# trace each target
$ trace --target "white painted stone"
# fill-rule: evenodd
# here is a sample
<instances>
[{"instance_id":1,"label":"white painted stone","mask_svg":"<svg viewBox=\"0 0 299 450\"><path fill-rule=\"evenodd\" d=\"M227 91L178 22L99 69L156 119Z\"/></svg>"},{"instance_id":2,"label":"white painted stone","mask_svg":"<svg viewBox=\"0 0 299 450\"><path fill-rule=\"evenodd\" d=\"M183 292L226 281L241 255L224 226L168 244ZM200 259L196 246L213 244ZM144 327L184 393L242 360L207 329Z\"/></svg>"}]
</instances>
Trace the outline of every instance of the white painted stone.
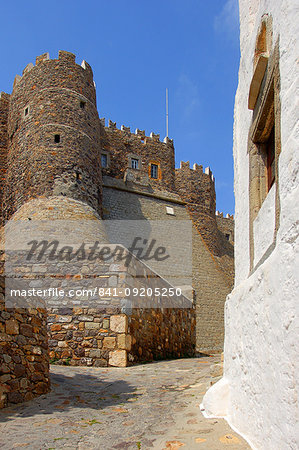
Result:
<instances>
[{"instance_id":1,"label":"white painted stone","mask_svg":"<svg viewBox=\"0 0 299 450\"><path fill-rule=\"evenodd\" d=\"M227 379L224 377L221 379L211 387L205 397L204 405L202 404L200 408L205 417L214 417L215 415L218 417L222 417L226 415L228 407L229 395L229 384Z\"/></svg>"},{"instance_id":2,"label":"white painted stone","mask_svg":"<svg viewBox=\"0 0 299 450\"><path fill-rule=\"evenodd\" d=\"M254 233L254 266L258 263L272 243L274 239L275 221L275 191L276 193L275 185L273 185L262 205L255 220L253 225Z\"/></svg>"},{"instance_id":3,"label":"white painted stone","mask_svg":"<svg viewBox=\"0 0 299 450\"><path fill-rule=\"evenodd\" d=\"M298 332L295 322L299 294L299 203L298 100L298 52L299 18L297 0L240 0L240 38L241 56L238 87L235 102L234 137L234 163L236 204L235 225L235 263L236 269L235 288L226 300L225 313L224 382L215 384L204 397L203 406L210 416L224 415L232 427L250 441L253 448L265 450L298 448L299 444L296 432L297 416L298 366L296 369ZM273 43L279 42L280 59L281 149L278 168L280 208L280 227L277 234L275 249L249 277L249 166L247 147L248 134L253 112L247 109L249 88L253 73L253 59L256 37L264 13L271 14L273 21ZM259 227L255 225L255 245L265 245L257 236ZM229 391L227 406L223 403L228 383ZM257 259L264 250L256 249Z\"/></svg>"}]
</instances>

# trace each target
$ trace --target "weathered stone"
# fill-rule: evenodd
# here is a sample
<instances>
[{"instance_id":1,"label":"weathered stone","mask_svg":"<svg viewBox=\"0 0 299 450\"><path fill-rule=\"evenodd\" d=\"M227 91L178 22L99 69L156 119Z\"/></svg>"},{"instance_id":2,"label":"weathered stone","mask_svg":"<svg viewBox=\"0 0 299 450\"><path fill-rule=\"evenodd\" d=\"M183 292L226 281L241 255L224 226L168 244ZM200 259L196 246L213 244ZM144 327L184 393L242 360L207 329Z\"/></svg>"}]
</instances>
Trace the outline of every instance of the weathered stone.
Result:
<instances>
[{"instance_id":1,"label":"weathered stone","mask_svg":"<svg viewBox=\"0 0 299 450\"><path fill-rule=\"evenodd\" d=\"M92 358L100 358L102 355L102 351L99 349L91 349L89 352L89 357Z\"/></svg>"},{"instance_id":2,"label":"weathered stone","mask_svg":"<svg viewBox=\"0 0 299 450\"><path fill-rule=\"evenodd\" d=\"M114 349L116 345L116 337L104 337L102 346L104 350L105 349Z\"/></svg>"},{"instance_id":3,"label":"weathered stone","mask_svg":"<svg viewBox=\"0 0 299 450\"><path fill-rule=\"evenodd\" d=\"M86 322L85 324L85 328L88 329L98 329L100 328L100 324L98 323L90 322Z\"/></svg>"},{"instance_id":4,"label":"weathered stone","mask_svg":"<svg viewBox=\"0 0 299 450\"><path fill-rule=\"evenodd\" d=\"M110 320L105 318L104 320L103 318L102 328L105 329L109 329L110 321Z\"/></svg>"},{"instance_id":5,"label":"weathered stone","mask_svg":"<svg viewBox=\"0 0 299 450\"><path fill-rule=\"evenodd\" d=\"M110 366L121 367L126 367L127 365L127 352L124 350L115 350L109 352L109 364Z\"/></svg>"},{"instance_id":6,"label":"weathered stone","mask_svg":"<svg viewBox=\"0 0 299 450\"><path fill-rule=\"evenodd\" d=\"M9 392L7 395L8 401L11 403L20 403L24 401L24 397L18 392Z\"/></svg>"},{"instance_id":7,"label":"weathered stone","mask_svg":"<svg viewBox=\"0 0 299 450\"><path fill-rule=\"evenodd\" d=\"M6 333L8 334L15 335L19 334L19 324L16 320L12 319L11 319L5 322L7 323L5 325L6 329Z\"/></svg>"},{"instance_id":8,"label":"weathered stone","mask_svg":"<svg viewBox=\"0 0 299 450\"><path fill-rule=\"evenodd\" d=\"M122 334L121 334L117 336L117 347L120 349L122 349L130 351L131 349L132 343L132 339L130 335Z\"/></svg>"},{"instance_id":9,"label":"weathered stone","mask_svg":"<svg viewBox=\"0 0 299 450\"><path fill-rule=\"evenodd\" d=\"M32 337L33 335L33 327L31 325L25 324L21 324L20 327L20 333L24 336L28 337Z\"/></svg>"},{"instance_id":10,"label":"weathered stone","mask_svg":"<svg viewBox=\"0 0 299 450\"><path fill-rule=\"evenodd\" d=\"M79 317L78 315L78 320L81 321L85 322L88 321L92 322L94 319L94 317L90 315L80 315Z\"/></svg>"},{"instance_id":11,"label":"weathered stone","mask_svg":"<svg viewBox=\"0 0 299 450\"><path fill-rule=\"evenodd\" d=\"M111 331L114 331L118 333L125 333L127 332L128 324L128 319L126 315L114 315L110 317L110 327Z\"/></svg>"},{"instance_id":12,"label":"weathered stone","mask_svg":"<svg viewBox=\"0 0 299 450\"><path fill-rule=\"evenodd\" d=\"M67 323L72 321L72 316L58 316L57 319L58 322L61 323Z\"/></svg>"}]
</instances>

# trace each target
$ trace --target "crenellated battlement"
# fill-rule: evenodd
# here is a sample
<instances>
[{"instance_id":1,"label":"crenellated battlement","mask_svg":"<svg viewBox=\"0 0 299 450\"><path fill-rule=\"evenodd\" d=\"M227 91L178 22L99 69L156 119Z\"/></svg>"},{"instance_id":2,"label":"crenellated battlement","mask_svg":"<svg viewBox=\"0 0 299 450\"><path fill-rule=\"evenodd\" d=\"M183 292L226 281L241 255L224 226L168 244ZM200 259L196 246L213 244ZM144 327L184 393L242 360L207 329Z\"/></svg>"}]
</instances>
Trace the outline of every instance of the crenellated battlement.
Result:
<instances>
[{"instance_id":1,"label":"crenellated battlement","mask_svg":"<svg viewBox=\"0 0 299 450\"><path fill-rule=\"evenodd\" d=\"M151 142L155 142L168 145L173 146L173 140L166 136L163 140L160 140L160 135L152 132L147 137L145 130L141 130L136 127L135 133L131 131L130 127L123 125L119 128L118 128L116 123L109 119L106 127L106 118L100 118L101 125L109 132L112 131L116 131L121 132L125 135L133 139L137 139L145 144Z\"/></svg>"},{"instance_id":2,"label":"crenellated battlement","mask_svg":"<svg viewBox=\"0 0 299 450\"><path fill-rule=\"evenodd\" d=\"M202 210L214 217L216 205L215 182L212 172L208 166L203 172L203 166L195 163L191 169L189 161L180 161L180 168L175 169L175 183L176 189L179 194L188 204L193 205L192 208L196 205Z\"/></svg>"},{"instance_id":3,"label":"crenellated battlement","mask_svg":"<svg viewBox=\"0 0 299 450\"><path fill-rule=\"evenodd\" d=\"M227 219L234 220L234 215L231 215L227 213L224 217L223 212L219 212L217 209L216 214L217 217Z\"/></svg>"},{"instance_id":4,"label":"crenellated battlement","mask_svg":"<svg viewBox=\"0 0 299 450\"><path fill-rule=\"evenodd\" d=\"M212 181L213 183L215 180L214 176L211 171L210 167L205 168L204 172L203 170L203 166L196 163L194 163L192 168L190 168L190 163L189 161L183 162L185 161L180 161L180 167L175 169L177 170L175 171L182 171L186 173L184 174L190 173L190 176L193 176L194 172L200 175L207 175Z\"/></svg>"},{"instance_id":5,"label":"crenellated battlement","mask_svg":"<svg viewBox=\"0 0 299 450\"><path fill-rule=\"evenodd\" d=\"M48 52L43 54L36 57L35 65L32 63L27 64L23 71L21 76L17 74L15 77L13 85L13 89L18 85L25 75L26 75L30 72L35 68L42 65L53 62L56 63L75 67L80 68L85 71L85 75L88 79L94 83L93 78L93 73L91 67L84 59L81 64L76 64L76 55L70 52L60 50L58 54L58 59L51 59Z\"/></svg>"}]
</instances>

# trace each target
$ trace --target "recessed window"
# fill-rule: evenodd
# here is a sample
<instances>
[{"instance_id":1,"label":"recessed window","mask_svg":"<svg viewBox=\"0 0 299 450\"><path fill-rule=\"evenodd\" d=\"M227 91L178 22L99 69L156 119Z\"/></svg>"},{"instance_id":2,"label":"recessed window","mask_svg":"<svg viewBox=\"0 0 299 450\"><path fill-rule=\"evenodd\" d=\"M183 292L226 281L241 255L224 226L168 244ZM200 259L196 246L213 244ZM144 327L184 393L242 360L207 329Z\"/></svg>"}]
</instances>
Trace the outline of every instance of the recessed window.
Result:
<instances>
[{"instance_id":1,"label":"recessed window","mask_svg":"<svg viewBox=\"0 0 299 450\"><path fill-rule=\"evenodd\" d=\"M54 137L54 142L56 143L60 143L60 135L59 134L55 134Z\"/></svg>"},{"instance_id":2,"label":"recessed window","mask_svg":"<svg viewBox=\"0 0 299 450\"><path fill-rule=\"evenodd\" d=\"M28 116L29 112L29 107L26 107L24 111L24 115L25 117Z\"/></svg>"},{"instance_id":3,"label":"recessed window","mask_svg":"<svg viewBox=\"0 0 299 450\"><path fill-rule=\"evenodd\" d=\"M271 131L268 139L266 142L265 146L267 157L267 181L268 191L270 190L275 181L275 137L274 126Z\"/></svg>"},{"instance_id":4,"label":"recessed window","mask_svg":"<svg viewBox=\"0 0 299 450\"><path fill-rule=\"evenodd\" d=\"M83 101L81 101L80 104L80 108L83 109L85 108L85 104L87 104Z\"/></svg>"},{"instance_id":5,"label":"recessed window","mask_svg":"<svg viewBox=\"0 0 299 450\"><path fill-rule=\"evenodd\" d=\"M151 178L157 179L158 177L158 165L156 164L151 164L151 170L150 174Z\"/></svg>"},{"instance_id":6,"label":"recessed window","mask_svg":"<svg viewBox=\"0 0 299 450\"><path fill-rule=\"evenodd\" d=\"M102 168L107 168L108 166L108 158L107 154L101 154L101 164Z\"/></svg>"},{"instance_id":7,"label":"recessed window","mask_svg":"<svg viewBox=\"0 0 299 450\"><path fill-rule=\"evenodd\" d=\"M131 158L131 168L136 169L140 168L139 167L139 160L136 158Z\"/></svg>"},{"instance_id":8,"label":"recessed window","mask_svg":"<svg viewBox=\"0 0 299 450\"><path fill-rule=\"evenodd\" d=\"M230 238L230 234L225 234L226 239L228 242Z\"/></svg>"}]
</instances>

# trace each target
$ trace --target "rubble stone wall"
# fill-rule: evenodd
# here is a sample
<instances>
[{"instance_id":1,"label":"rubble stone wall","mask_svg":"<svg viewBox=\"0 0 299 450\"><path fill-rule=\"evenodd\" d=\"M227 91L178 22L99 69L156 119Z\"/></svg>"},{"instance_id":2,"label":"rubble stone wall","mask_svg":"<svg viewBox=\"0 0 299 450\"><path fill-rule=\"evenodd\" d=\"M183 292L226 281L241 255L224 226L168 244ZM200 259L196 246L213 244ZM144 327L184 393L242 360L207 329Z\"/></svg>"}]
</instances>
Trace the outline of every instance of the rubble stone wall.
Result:
<instances>
[{"instance_id":1,"label":"rubble stone wall","mask_svg":"<svg viewBox=\"0 0 299 450\"><path fill-rule=\"evenodd\" d=\"M142 263L132 256L131 262L128 267L115 261L111 262L101 279L94 278L88 285L91 289L95 286L101 285L105 292L102 302L102 308L74 308L53 310L49 313L48 322L50 357L52 362L60 364L100 366L118 366L123 367L133 362L174 357L193 356L195 349L195 307L186 297L182 296L178 299L174 298L164 298L160 306L160 299L153 294L149 297L124 295L124 288L133 289L150 288L154 293L155 287L168 289L172 286ZM116 289L119 294L113 298ZM77 282L79 277L74 277Z\"/></svg>"},{"instance_id":2,"label":"rubble stone wall","mask_svg":"<svg viewBox=\"0 0 299 450\"><path fill-rule=\"evenodd\" d=\"M9 309L5 308L5 280L3 274L4 256L2 251L1 257L0 290L0 409L12 403L19 403L30 400L37 396L47 393L50 389L47 326L47 315L45 310L32 308L28 309Z\"/></svg>"}]
</instances>

